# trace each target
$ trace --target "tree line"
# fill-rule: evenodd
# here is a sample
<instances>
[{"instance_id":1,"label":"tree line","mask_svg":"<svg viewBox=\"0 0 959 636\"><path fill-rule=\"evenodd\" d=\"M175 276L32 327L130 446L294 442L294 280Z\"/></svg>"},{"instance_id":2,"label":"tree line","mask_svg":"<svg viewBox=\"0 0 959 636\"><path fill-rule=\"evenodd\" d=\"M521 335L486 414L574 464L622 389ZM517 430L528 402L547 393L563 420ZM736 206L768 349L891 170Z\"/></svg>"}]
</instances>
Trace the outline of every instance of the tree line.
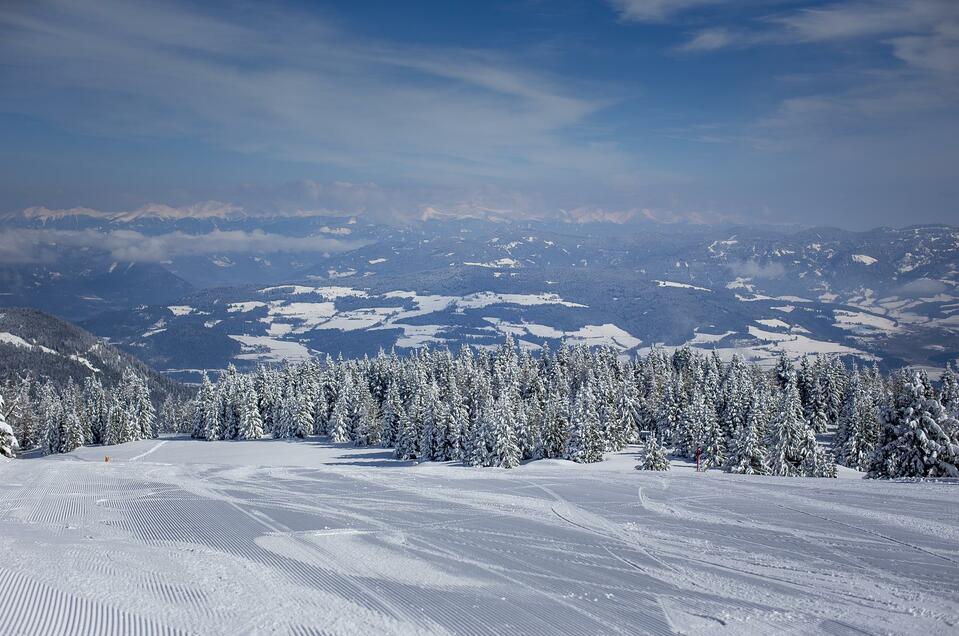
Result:
<instances>
[{"instance_id":1,"label":"tree line","mask_svg":"<svg viewBox=\"0 0 959 636\"><path fill-rule=\"evenodd\" d=\"M831 357L801 358L797 365L783 354L770 372L735 355L730 361L689 348L658 350L634 359L621 359L613 349L563 346L554 351L544 347L535 357L508 338L498 349L417 350L402 358L393 353L353 360L318 359L242 374L231 366L213 382L206 376L192 402L166 401L158 418L164 429L207 440L305 437L324 434L335 442L392 448L398 459L463 462L468 465L511 468L526 460L560 458L582 463L595 462L631 444L643 444L639 469L666 470L671 458L699 459L702 467L744 474L835 477L837 463L876 477L959 477L959 384L952 369L947 367L937 388L923 371L903 370L884 376L875 365L863 369ZM110 409L60 409L77 415L88 443L113 443L157 435L159 425L125 379L125 390L115 390ZM59 449L70 447L79 438L58 432ZM87 404L85 385L78 400L60 399L67 404ZM118 406L117 424L100 424Z\"/></svg>"}]
</instances>

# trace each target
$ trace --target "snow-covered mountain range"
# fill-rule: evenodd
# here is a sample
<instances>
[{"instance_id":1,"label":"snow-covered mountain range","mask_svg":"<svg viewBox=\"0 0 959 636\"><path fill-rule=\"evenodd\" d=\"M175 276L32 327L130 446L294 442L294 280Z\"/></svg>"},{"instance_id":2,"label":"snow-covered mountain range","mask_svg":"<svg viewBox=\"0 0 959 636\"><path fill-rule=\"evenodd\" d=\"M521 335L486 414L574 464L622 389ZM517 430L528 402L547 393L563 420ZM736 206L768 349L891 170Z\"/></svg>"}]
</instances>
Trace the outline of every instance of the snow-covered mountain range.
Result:
<instances>
[{"instance_id":1,"label":"snow-covered mountain range","mask_svg":"<svg viewBox=\"0 0 959 636\"><path fill-rule=\"evenodd\" d=\"M41 307L71 319L161 369L195 378L194 370L300 358L318 353L361 355L392 347L492 345L511 332L524 347L555 346L563 340L610 345L626 354L657 346L693 346L765 362L780 348L792 353L834 353L888 366L908 364L939 366L959 356L959 229L948 226L882 228L860 233L828 228L806 229L658 224L647 220L619 223L499 222L486 219L431 219L404 226L366 223L364 219L323 216L252 216L209 205L208 214L184 215L143 209L134 215L39 214L35 211L6 219L7 231L27 237L34 256L0 266L1 304Z\"/></svg>"}]
</instances>

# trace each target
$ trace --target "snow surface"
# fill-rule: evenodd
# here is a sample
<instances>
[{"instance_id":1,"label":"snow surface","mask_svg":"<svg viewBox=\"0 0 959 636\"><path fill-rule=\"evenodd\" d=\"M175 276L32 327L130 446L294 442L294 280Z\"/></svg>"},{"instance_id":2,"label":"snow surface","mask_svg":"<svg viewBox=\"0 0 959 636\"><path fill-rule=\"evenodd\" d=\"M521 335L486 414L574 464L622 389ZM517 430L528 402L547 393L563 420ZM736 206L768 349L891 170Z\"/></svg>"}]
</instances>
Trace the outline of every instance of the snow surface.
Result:
<instances>
[{"instance_id":1,"label":"snow surface","mask_svg":"<svg viewBox=\"0 0 959 636\"><path fill-rule=\"evenodd\" d=\"M874 265L879 260L869 255L861 254L853 254L851 258L854 261L866 265Z\"/></svg>"},{"instance_id":2,"label":"snow surface","mask_svg":"<svg viewBox=\"0 0 959 636\"><path fill-rule=\"evenodd\" d=\"M609 346L624 351L633 349L639 346L642 341L614 324L608 323L601 325L585 325L577 330L563 331L550 326L526 322L516 323L507 321L494 317L484 317L484 320L493 325L500 333L513 335L518 337L529 336L542 339L562 339L567 342L575 345L580 344L588 346ZM540 349L541 345L527 342L529 349Z\"/></svg>"},{"instance_id":3,"label":"snow surface","mask_svg":"<svg viewBox=\"0 0 959 636\"><path fill-rule=\"evenodd\" d=\"M36 348L46 353L54 355L61 355L57 351L41 345L35 345L14 334L7 332L0 332L0 343L10 344L17 347L31 349Z\"/></svg>"},{"instance_id":4,"label":"snow surface","mask_svg":"<svg viewBox=\"0 0 959 636\"><path fill-rule=\"evenodd\" d=\"M519 262L512 258L504 257L491 262L464 262L463 266L471 266L487 268L511 268L519 266ZM504 246L508 249L509 249L509 246Z\"/></svg>"},{"instance_id":5,"label":"snow surface","mask_svg":"<svg viewBox=\"0 0 959 636\"><path fill-rule=\"evenodd\" d=\"M0 630L12 634L398 634L783 634L949 634L959 623L959 515L955 483L866 482L847 470L836 480L775 478L696 472L677 462L667 474L635 471L636 451L631 448L601 464L577 465L555 460L541 461L510 471L394 461L385 450L352 448L315 439L299 441L206 442L172 438L77 449L74 453L0 463L0 542L7 557L0 565Z\"/></svg>"},{"instance_id":6,"label":"snow surface","mask_svg":"<svg viewBox=\"0 0 959 636\"><path fill-rule=\"evenodd\" d=\"M243 360L253 360L274 362L295 361L303 361L309 359L312 355L307 347L298 342L278 339L266 336L229 335L229 337L243 344L243 352L234 357Z\"/></svg>"},{"instance_id":7,"label":"snow surface","mask_svg":"<svg viewBox=\"0 0 959 636\"><path fill-rule=\"evenodd\" d=\"M6 332L2 332L0 335L0 343L10 344L17 347L24 348L33 348L33 345L17 335Z\"/></svg>"},{"instance_id":8,"label":"snow surface","mask_svg":"<svg viewBox=\"0 0 959 636\"><path fill-rule=\"evenodd\" d=\"M791 325L779 319L760 319L755 322L764 326L772 328L776 328L789 329Z\"/></svg>"},{"instance_id":9,"label":"snow surface","mask_svg":"<svg viewBox=\"0 0 959 636\"><path fill-rule=\"evenodd\" d=\"M689 284L665 280L656 280L658 287L662 287L681 288L707 292L711 292L713 290L706 288Z\"/></svg>"}]
</instances>

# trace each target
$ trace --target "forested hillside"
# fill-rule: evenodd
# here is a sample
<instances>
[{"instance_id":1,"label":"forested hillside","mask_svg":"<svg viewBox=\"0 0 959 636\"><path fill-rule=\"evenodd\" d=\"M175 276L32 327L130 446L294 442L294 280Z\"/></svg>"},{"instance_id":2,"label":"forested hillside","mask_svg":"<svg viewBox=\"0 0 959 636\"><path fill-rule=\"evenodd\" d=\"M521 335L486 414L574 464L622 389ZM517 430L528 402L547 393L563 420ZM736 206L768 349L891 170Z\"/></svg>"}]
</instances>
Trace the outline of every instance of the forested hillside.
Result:
<instances>
[{"instance_id":1,"label":"forested hillside","mask_svg":"<svg viewBox=\"0 0 959 636\"><path fill-rule=\"evenodd\" d=\"M15 384L28 374L35 380L48 379L58 386L64 386L69 379L81 386L86 378L96 377L102 385L109 387L117 385L128 370L143 378L154 400L161 401L168 395L184 395L187 390L183 385L154 371L131 355L121 351L90 333L68 322L38 310L21 308L0 309L0 384L7 385Z\"/></svg>"}]
</instances>

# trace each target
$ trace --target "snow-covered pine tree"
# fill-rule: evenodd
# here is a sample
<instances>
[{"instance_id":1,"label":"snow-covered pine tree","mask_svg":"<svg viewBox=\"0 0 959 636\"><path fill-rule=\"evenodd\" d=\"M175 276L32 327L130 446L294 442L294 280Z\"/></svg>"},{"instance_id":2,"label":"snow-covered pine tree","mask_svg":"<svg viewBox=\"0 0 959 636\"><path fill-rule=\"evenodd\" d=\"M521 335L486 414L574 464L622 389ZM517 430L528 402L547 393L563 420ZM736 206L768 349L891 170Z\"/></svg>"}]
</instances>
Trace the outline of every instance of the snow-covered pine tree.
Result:
<instances>
[{"instance_id":1,"label":"snow-covered pine tree","mask_svg":"<svg viewBox=\"0 0 959 636\"><path fill-rule=\"evenodd\" d=\"M135 378L134 392L135 400L133 407L137 414L137 419L139 426L137 433L138 439L156 439L159 435L159 430L156 419L156 414L145 379L141 376L137 375Z\"/></svg>"},{"instance_id":2,"label":"snow-covered pine tree","mask_svg":"<svg viewBox=\"0 0 959 636\"><path fill-rule=\"evenodd\" d=\"M107 424L104 433L103 444L108 445L118 444L124 442L124 436L128 428L128 414L115 392L113 392L107 395Z\"/></svg>"},{"instance_id":3,"label":"snow-covered pine tree","mask_svg":"<svg viewBox=\"0 0 959 636\"><path fill-rule=\"evenodd\" d=\"M796 381L796 369L792 362L788 357L785 351L780 351L776 366L774 372L775 381L780 391L785 390L790 383Z\"/></svg>"},{"instance_id":4,"label":"snow-covered pine tree","mask_svg":"<svg viewBox=\"0 0 959 636\"><path fill-rule=\"evenodd\" d=\"M469 430L469 413L457 381L454 379L450 385L447 396L449 407L446 414L447 419L446 430L447 438L445 444L449 460L463 461Z\"/></svg>"},{"instance_id":5,"label":"snow-covered pine tree","mask_svg":"<svg viewBox=\"0 0 959 636\"><path fill-rule=\"evenodd\" d=\"M761 419L763 415L761 409L751 409L747 415L746 420L737 432L735 437L730 441L729 454L726 460L725 470L732 473L765 475L769 473L766 450L763 446L761 436L759 432Z\"/></svg>"},{"instance_id":6,"label":"snow-covered pine tree","mask_svg":"<svg viewBox=\"0 0 959 636\"><path fill-rule=\"evenodd\" d=\"M655 434L651 434L644 445L644 456L643 461L639 466L642 470L653 471L668 471L670 466L666 451L662 444L658 440Z\"/></svg>"},{"instance_id":7,"label":"snow-covered pine tree","mask_svg":"<svg viewBox=\"0 0 959 636\"><path fill-rule=\"evenodd\" d=\"M514 413L509 390L502 390L493 411L494 425L494 440L491 461L493 465L508 469L513 468L519 465L521 454L512 420Z\"/></svg>"},{"instance_id":8,"label":"snow-covered pine tree","mask_svg":"<svg viewBox=\"0 0 959 636\"><path fill-rule=\"evenodd\" d=\"M807 388L806 420L816 433L825 433L829 422L825 373L826 367L822 362L823 358L818 358L813 368L811 382Z\"/></svg>"},{"instance_id":9,"label":"snow-covered pine tree","mask_svg":"<svg viewBox=\"0 0 959 636\"><path fill-rule=\"evenodd\" d=\"M638 438L639 430L639 410L637 388L631 375L621 382L614 412L615 428L615 437L609 450L616 451L621 450Z\"/></svg>"},{"instance_id":10,"label":"snow-covered pine tree","mask_svg":"<svg viewBox=\"0 0 959 636\"><path fill-rule=\"evenodd\" d=\"M60 444L59 453L68 453L84 445L84 435L83 426L78 415L71 410L65 410L61 421Z\"/></svg>"},{"instance_id":11,"label":"snow-covered pine tree","mask_svg":"<svg viewBox=\"0 0 959 636\"><path fill-rule=\"evenodd\" d=\"M551 388L548 394L543 422L543 433L544 437L543 450L544 457L551 458L559 458L564 456L568 442L570 431L567 385L561 381L556 381L551 384Z\"/></svg>"},{"instance_id":12,"label":"snow-covered pine tree","mask_svg":"<svg viewBox=\"0 0 959 636\"><path fill-rule=\"evenodd\" d=\"M474 378L473 393L470 397L469 425L467 430L463 431L465 437L463 441L463 460L467 465L478 466L483 466L487 465L491 450L493 401L490 378L483 370L486 350L482 350L478 357Z\"/></svg>"},{"instance_id":13,"label":"snow-covered pine tree","mask_svg":"<svg viewBox=\"0 0 959 636\"><path fill-rule=\"evenodd\" d=\"M836 426L839 420L842 410L846 385L848 381L848 375L845 367L840 359L834 357L829 359L825 373L825 385L828 421L830 426Z\"/></svg>"},{"instance_id":14,"label":"snow-covered pine tree","mask_svg":"<svg viewBox=\"0 0 959 636\"><path fill-rule=\"evenodd\" d=\"M777 413L768 427L766 444L769 464L771 474L779 476L795 476L800 474L802 459L799 455L799 447L805 431L808 427L803 415L803 409L795 379L789 380L781 392Z\"/></svg>"},{"instance_id":15,"label":"snow-covered pine tree","mask_svg":"<svg viewBox=\"0 0 959 636\"><path fill-rule=\"evenodd\" d=\"M442 436L439 428L440 410L439 390L434 380L427 383L424 407L423 424L420 431L418 446L419 452L418 457L427 460L439 459L440 453L436 447L436 442Z\"/></svg>"},{"instance_id":16,"label":"snow-covered pine tree","mask_svg":"<svg viewBox=\"0 0 959 636\"><path fill-rule=\"evenodd\" d=\"M90 444L105 444L105 437L108 421L108 407L105 390L96 375L85 378L82 399L82 414L85 431L85 436Z\"/></svg>"},{"instance_id":17,"label":"snow-covered pine tree","mask_svg":"<svg viewBox=\"0 0 959 636\"><path fill-rule=\"evenodd\" d=\"M845 441L837 453L841 458L844 465L862 471L868 470L876 451L881 430L879 412L872 398L868 395L860 384L857 389L851 405L851 415L847 425L849 429Z\"/></svg>"},{"instance_id":18,"label":"snow-covered pine tree","mask_svg":"<svg viewBox=\"0 0 959 636\"><path fill-rule=\"evenodd\" d=\"M254 375L254 385L259 410L262 420L264 433L270 433L276 429L276 417L281 396L275 373L261 364Z\"/></svg>"},{"instance_id":19,"label":"snow-covered pine tree","mask_svg":"<svg viewBox=\"0 0 959 636\"><path fill-rule=\"evenodd\" d=\"M874 478L945 477L959 478L959 422L950 417L937 399L929 397L927 383L919 372L904 372L897 383L893 403L884 414L884 423L879 448L872 461L868 476Z\"/></svg>"},{"instance_id":20,"label":"snow-covered pine tree","mask_svg":"<svg viewBox=\"0 0 959 636\"><path fill-rule=\"evenodd\" d=\"M370 391L366 390L361 393L359 408L359 424L355 443L359 446L371 446L380 444L382 434L383 420L378 401Z\"/></svg>"},{"instance_id":21,"label":"snow-covered pine tree","mask_svg":"<svg viewBox=\"0 0 959 636\"><path fill-rule=\"evenodd\" d=\"M679 383L678 378L671 378L664 386L656 411L655 428L658 441L667 446L679 446L679 425L682 407L679 401Z\"/></svg>"},{"instance_id":22,"label":"snow-covered pine tree","mask_svg":"<svg viewBox=\"0 0 959 636\"><path fill-rule=\"evenodd\" d=\"M40 433L38 419L32 395L32 389L33 383L31 374L28 372L20 381L14 398L14 402L12 410L8 408L8 422L11 426L22 450L30 450L37 447L40 443Z\"/></svg>"},{"instance_id":23,"label":"snow-covered pine tree","mask_svg":"<svg viewBox=\"0 0 959 636\"><path fill-rule=\"evenodd\" d=\"M727 439L718 419L716 409L704 401L702 412L702 469L707 470L713 467L722 467L725 461L727 449L726 447Z\"/></svg>"},{"instance_id":24,"label":"snow-covered pine tree","mask_svg":"<svg viewBox=\"0 0 959 636\"><path fill-rule=\"evenodd\" d=\"M39 389L38 417L41 437L40 442L41 451L45 454L51 454L59 452L60 444L60 424L63 412L63 406L54 386L48 379Z\"/></svg>"},{"instance_id":25,"label":"snow-covered pine tree","mask_svg":"<svg viewBox=\"0 0 959 636\"><path fill-rule=\"evenodd\" d=\"M237 437L244 440L253 440L261 438L264 434L263 420L260 413L258 396L253 382L247 378L239 384L238 396L239 402L239 419Z\"/></svg>"},{"instance_id":26,"label":"snow-covered pine tree","mask_svg":"<svg viewBox=\"0 0 959 636\"><path fill-rule=\"evenodd\" d=\"M383 406L382 421L383 419L381 445L388 448L396 445L397 439L400 429L400 423L405 411L401 402L398 386L398 383L395 378L390 378L386 393L386 398Z\"/></svg>"},{"instance_id":27,"label":"snow-covered pine tree","mask_svg":"<svg viewBox=\"0 0 959 636\"><path fill-rule=\"evenodd\" d=\"M220 410L216 390L205 374L203 374L201 387L198 393L195 406L194 417L193 437L210 441L221 439Z\"/></svg>"},{"instance_id":28,"label":"snow-covered pine tree","mask_svg":"<svg viewBox=\"0 0 959 636\"><path fill-rule=\"evenodd\" d=\"M951 364L947 364L944 372L940 380L941 387L940 392L940 402L950 417L959 418L959 379L953 369Z\"/></svg>"},{"instance_id":29,"label":"snow-covered pine tree","mask_svg":"<svg viewBox=\"0 0 959 636\"><path fill-rule=\"evenodd\" d=\"M694 384L685 394L684 400L680 407L677 425L673 438L680 453L688 458L694 458L698 448L701 453L705 452L706 432L707 423L715 418L710 418L704 393Z\"/></svg>"},{"instance_id":30,"label":"snow-covered pine tree","mask_svg":"<svg viewBox=\"0 0 959 636\"><path fill-rule=\"evenodd\" d=\"M10 458L13 458L19 450L20 446L15 436L12 428L6 421L3 397L4 396L0 395L0 455Z\"/></svg>"},{"instance_id":31,"label":"snow-covered pine tree","mask_svg":"<svg viewBox=\"0 0 959 636\"><path fill-rule=\"evenodd\" d=\"M339 392L337 400L334 405L329 419L330 437L331 441L335 443L344 443L349 441L349 425L348 421L351 398L352 384L347 384L344 388L345 390Z\"/></svg>"},{"instance_id":32,"label":"snow-covered pine tree","mask_svg":"<svg viewBox=\"0 0 959 636\"><path fill-rule=\"evenodd\" d=\"M304 438L312 435L314 427L314 421L313 417L314 409L307 392L300 392L298 385L292 393L293 397L293 406L291 427L288 431L287 437L292 438Z\"/></svg>"},{"instance_id":33,"label":"snow-covered pine tree","mask_svg":"<svg viewBox=\"0 0 959 636\"><path fill-rule=\"evenodd\" d=\"M586 382L577 392L568 442L564 458L579 463L588 463L601 461L603 457L603 445L599 432L599 418L594 405L594 399L590 385Z\"/></svg>"},{"instance_id":34,"label":"snow-covered pine tree","mask_svg":"<svg viewBox=\"0 0 959 636\"><path fill-rule=\"evenodd\" d=\"M394 454L397 459L407 460L416 458L418 451L418 441L419 433L415 415L405 409L400 416L400 429L397 437Z\"/></svg>"}]
</instances>

